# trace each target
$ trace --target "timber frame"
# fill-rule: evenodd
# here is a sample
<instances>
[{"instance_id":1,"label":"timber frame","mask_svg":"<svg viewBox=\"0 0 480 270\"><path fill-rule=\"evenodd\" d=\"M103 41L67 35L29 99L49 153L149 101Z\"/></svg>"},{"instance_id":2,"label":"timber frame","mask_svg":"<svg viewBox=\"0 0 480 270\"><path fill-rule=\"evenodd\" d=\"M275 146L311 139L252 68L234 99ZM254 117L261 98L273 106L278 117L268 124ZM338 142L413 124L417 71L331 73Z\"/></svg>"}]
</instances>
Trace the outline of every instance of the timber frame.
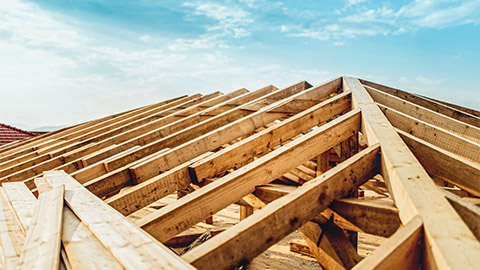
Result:
<instances>
[{"instance_id":1,"label":"timber frame","mask_svg":"<svg viewBox=\"0 0 480 270\"><path fill-rule=\"evenodd\" d=\"M324 269L401 269L410 268L475 269L480 262L480 112L353 77L340 77L316 86L303 81L282 89L270 85L251 92L244 88L227 94L221 92L180 97L92 121L0 147L0 269L45 269L229 269L244 266L270 247L295 231L300 232L308 246L292 246L313 257ZM233 205L240 206L240 219L232 226L195 233L185 232L199 224L212 223L217 213ZM384 237L384 241L370 256L359 256L357 245L359 233ZM157 204L176 193L177 198L166 205Z\"/></svg>"}]
</instances>

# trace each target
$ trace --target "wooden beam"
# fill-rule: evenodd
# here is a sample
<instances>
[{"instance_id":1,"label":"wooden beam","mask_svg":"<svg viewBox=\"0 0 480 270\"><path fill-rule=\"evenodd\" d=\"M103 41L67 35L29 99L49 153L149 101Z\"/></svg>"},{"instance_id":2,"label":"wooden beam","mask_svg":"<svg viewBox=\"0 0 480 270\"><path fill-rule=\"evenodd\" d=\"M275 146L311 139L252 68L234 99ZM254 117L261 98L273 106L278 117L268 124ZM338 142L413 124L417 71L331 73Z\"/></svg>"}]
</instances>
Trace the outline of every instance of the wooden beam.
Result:
<instances>
[{"instance_id":1,"label":"wooden beam","mask_svg":"<svg viewBox=\"0 0 480 270\"><path fill-rule=\"evenodd\" d=\"M340 117L286 145L227 175L197 191L153 213L139 221L139 225L148 232L161 241L165 241L205 218L236 202L246 195L254 191L255 186L268 183L330 148L358 131L360 124L360 111L355 110ZM203 205L202 209L198 209L197 205Z\"/></svg>"},{"instance_id":2,"label":"wooden beam","mask_svg":"<svg viewBox=\"0 0 480 270\"><path fill-rule=\"evenodd\" d=\"M196 161L209 156L213 152L207 152L172 169L148 180L138 184L125 191L106 199L105 202L124 215L130 214L186 186L190 184L189 175L187 169L188 166Z\"/></svg>"},{"instance_id":3,"label":"wooden beam","mask_svg":"<svg viewBox=\"0 0 480 270\"><path fill-rule=\"evenodd\" d=\"M35 145L38 145L45 141L60 138L65 135L72 133L79 130L83 130L94 125L108 121L130 113L137 113L146 110L148 110L151 106L167 104L178 100L187 97L186 95L167 100L153 105L147 106L112 115L94 120L79 124L74 126L68 127L33 137L29 140L24 141L14 147L0 153L0 163L3 162L5 157L8 156L10 159L20 155L16 154L24 151L21 150L35 151L36 149Z\"/></svg>"},{"instance_id":4,"label":"wooden beam","mask_svg":"<svg viewBox=\"0 0 480 270\"><path fill-rule=\"evenodd\" d=\"M30 177L41 174L43 171L60 167L68 172L72 172L80 169L74 165L73 161L86 155L113 144L124 143L109 150L107 157L131 148L136 145L140 144L144 141L134 138L149 131L154 131L158 128L173 122L179 120L178 113L194 109L189 107L175 113L174 108L170 108L161 112L166 117L161 117L156 114L147 118L155 121L138 120L131 123L95 136L76 143L68 149L59 150L48 152L44 154L50 156L50 159L40 163L35 160L29 161L31 163L22 167L22 171L15 171L21 168L17 166L4 170L8 177L5 175L4 179L0 179L0 181L5 181L24 180ZM236 96L242 93L236 92L215 98L219 102ZM214 101L208 100L193 106L194 108ZM81 147L92 142L96 144L90 147ZM191 103L187 102L178 106ZM40 156L35 158L39 160ZM201 98L196 101L201 101Z\"/></svg>"},{"instance_id":5,"label":"wooden beam","mask_svg":"<svg viewBox=\"0 0 480 270\"><path fill-rule=\"evenodd\" d=\"M310 98L314 100L320 100L326 98L330 94L335 93L338 89L338 79L321 86L308 89L304 91L303 87L296 85L275 92L266 97L270 99L275 98L273 103L269 104L268 106L264 106L258 111L233 122L231 118L229 122L224 124L222 128L218 128L214 130L208 130L210 133L203 132L199 133L204 135L198 137L191 141L189 147L193 144L204 144L211 140L221 142L216 145L218 146L222 145L242 136L249 135L254 132L257 128L264 126L283 116L281 113L272 113L273 110L286 104L295 103L295 99L301 99ZM135 179L140 183L144 178L148 179L157 173L152 173L152 168L163 167L162 164L168 164L168 160L159 160L155 159L145 163L136 165L131 168L131 172ZM172 149L176 156L181 155L180 149Z\"/></svg>"},{"instance_id":6,"label":"wooden beam","mask_svg":"<svg viewBox=\"0 0 480 270\"><path fill-rule=\"evenodd\" d=\"M66 191L66 202L70 208L82 221L91 231L103 245L109 249L114 257L127 269L144 269L148 268L165 269L194 269L178 257L170 250L150 237L120 214L97 197L89 192L80 184L74 179L66 173L59 171L50 171L44 173L46 179L51 182L54 186L64 184Z\"/></svg>"},{"instance_id":7,"label":"wooden beam","mask_svg":"<svg viewBox=\"0 0 480 270\"><path fill-rule=\"evenodd\" d=\"M384 237L389 237L398 229L401 224L398 214L398 210L393 203L384 199L368 199L345 198L333 201L330 208L315 217L312 221L321 224L326 224L331 217L333 223L343 229L353 231L367 233ZM254 194L264 202L269 203L290 193L296 189L288 186L273 184L256 187Z\"/></svg>"},{"instance_id":8,"label":"wooden beam","mask_svg":"<svg viewBox=\"0 0 480 270\"><path fill-rule=\"evenodd\" d=\"M384 200L374 199L368 200L352 198L343 198L345 199L336 200L331 207L332 210L343 218L347 220L357 227L360 228L361 232L387 237L391 236L399 227L401 224L398 214L398 209L391 203ZM337 225L343 221L340 219L335 222Z\"/></svg>"},{"instance_id":9,"label":"wooden beam","mask_svg":"<svg viewBox=\"0 0 480 270\"><path fill-rule=\"evenodd\" d=\"M409 222L388 239L376 250L353 268L354 270L373 269L383 269L387 270L394 269L418 269L422 268L423 244L423 231L422 222L420 217L416 217Z\"/></svg>"},{"instance_id":10,"label":"wooden beam","mask_svg":"<svg viewBox=\"0 0 480 270\"><path fill-rule=\"evenodd\" d=\"M333 98L320 103L288 119L249 137L234 145L217 152L213 155L207 158L195 163L189 167L191 177L195 180L202 181L202 179L211 177L230 168L238 166L243 164L257 154L262 153L287 140L301 133L307 132L313 127L324 123L332 117L345 111L350 108L350 93L343 93Z\"/></svg>"},{"instance_id":11,"label":"wooden beam","mask_svg":"<svg viewBox=\"0 0 480 270\"><path fill-rule=\"evenodd\" d=\"M122 163L136 161L136 164L127 165L104 177L100 177L87 183L88 188L97 195L102 196L110 194L115 192L129 183L140 183L158 175L161 171L166 171L205 152L213 150L240 137L250 135L258 128L266 125L284 116L283 114L269 113L270 110L287 103L294 102L296 98L303 98L308 97L321 99L338 90L336 87L337 82L333 81L327 88L322 87L318 87L303 91L303 85L294 85L285 89L276 91L268 95L269 99L273 97L280 99L279 101L272 101L265 107L258 111L247 116L241 117L235 114L243 107L240 107L233 112L228 112L193 126L180 133L173 134L145 147L142 152L146 151L151 152L160 146L176 146L169 151L154 158L146 157L140 160L132 159L140 153L135 153L131 159L123 159L117 161ZM252 101L251 104L255 104L262 101L262 99L256 101Z\"/></svg>"},{"instance_id":12,"label":"wooden beam","mask_svg":"<svg viewBox=\"0 0 480 270\"><path fill-rule=\"evenodd\" d=\"M32 158L28 155L19 157L10 161L6 164L1 167L0 175L1 177L27 168L43 162L45 157L54 158L82 147L86 144L99 141L109 137L113 136L122 132L153 121L153 120L158 119L157 113L161 111L168 111L173 112L171 107L188 103L187 101L196 97L187 97L189 98L179 100L169 104L161 106L143 113L134 114L127 118L123 119L117 119L113 122L100 123L88 132L79 131L69 135L61 139L55 144L43 146L42 149L37 150L38 156ZM10 164L11 168L5 169L3 166L9 166ZM49 164L48 162L42 165Z\"/></svg>"},{"instance_id":13,"label":"wooden beam","mask_svg":"<svg viewBox=\"0 0 480 270\"><path fill-rule=\"evenodd\" d=\"M431 110L445 115L458 120L475 126L480 128L480 118L457 109L446 106L443 104L435 102L430 99L426 99L420 96L406 92L401 90L378 84L364 80L360 80L361 83L365 85L390 94L414 103L423 107Z\"/></svg>"},{"instance_id":14,"label":"wooden beam","mask_svg":"<svg viewBox=\"0 0 480 270\"><path fill-rule=\"evenodd\" d=\"M401 130L397 129L398 133L422 165L429 173L438 177L465 190L474 195L480 196L480 165L476 163L466 160L436 146L407 133Z\"/></svg>"},{"instance_id":15,"label":"wooden beam","mask_svg":"<svg viewBox=\"0 0 480 270\"><path fill-rule=\"evenodd\" d=\"M24 233L26 235L32 220L37 203L37 199L35 197L31 192L23 183L19 182L13 182L9 183L3 183L2 185L6 195L13 208L18 219L22 230Z\"/></svg>"},{"instance_id":16,"label":"wooden beam","mask_svg":"<svg viewBox=\"0 0 480 270\"><path fill-rule=\"evenodd\" d=\"M23 250L19 262L18 269L46 269L57 270L60 262L60 245L62 222L62 214L64 194L64 186L60 186L40 195L31 226L28 231Z\"/></svg>"},{"instance_id":17,"label":"wooden beam","mask_svg":"<svg viewBox=\"0 0 480 270\"><path fill-rule=\"evenodd\" d=\"M9 205L8 199L4 196L3 187L0 187L0 269L17 269L18 262L20 257L25 240L25 236L22 231L18 223L16 222L13 211L11 211L11 205Z\"/></svg>"},{"instance_id":18,"label":"wooden beam","mask_svg":"<svg viewBox=\"0 0 480 270\"><path fill-rule=\"evenodd\" d=\"M380 108L384 113L387 118L394 127L404 131L414 136L455 154L462 156L470 160L480 163L480 144L459 136L448 131L414 118L390 108L379 105Z\"/></svg>"},{"instance_id":19,"label":"wooden beam","mask_svg":"<svg viewBox=\"0 0 480 270\"><path fill-rule=\"evenodd\" d=\"M258 211L250 217L186 254L183 258L199 269L208 269L215 266L222 269L235 267L244 264L314 217L318 213L327 208L332 201L349 195L370 178L377 173L379 146L373 146L368 148L299 188L288 195L272 202L263 209ZM243 247L239 248L239 243L245 243Z\"/></svg>"},{"instance_id":20,"label":"wooden beam","mask_svg":"<svg viewBox=\"0 0 480 270\"><path fill-rule=\"evenodd\" d=\"M368 92L376 102L410 116L441 128L450 131L467 139L469 139L475 142L480 142L480 128L457 120L415 104L406 100L404 100L392 95L367 86L366 88Z\"/></svg>"},{"instance_id":21,"label":"wooden beam","mask_svg":"<svg viewBox=\"0 0 480 270\"><path fill-rule=\"evenodd\" d=\"M354 106L362 109L362 132L367 138L368 145L374 142L380 142L382 149L382 175L385 179L390 192L399 211L399 216L404 225L419 214L425 226L426 246L433 252L426 257L425 261L440 268L463 269L474 268L480 264L480 259L476 254L480 254L480 244L472 233L435 185L427 173L409 150L360 82L356 78L344 77L353 95L353 102ZM450 222L441 222L446 219Z\"/></svg>"}]
</instances>

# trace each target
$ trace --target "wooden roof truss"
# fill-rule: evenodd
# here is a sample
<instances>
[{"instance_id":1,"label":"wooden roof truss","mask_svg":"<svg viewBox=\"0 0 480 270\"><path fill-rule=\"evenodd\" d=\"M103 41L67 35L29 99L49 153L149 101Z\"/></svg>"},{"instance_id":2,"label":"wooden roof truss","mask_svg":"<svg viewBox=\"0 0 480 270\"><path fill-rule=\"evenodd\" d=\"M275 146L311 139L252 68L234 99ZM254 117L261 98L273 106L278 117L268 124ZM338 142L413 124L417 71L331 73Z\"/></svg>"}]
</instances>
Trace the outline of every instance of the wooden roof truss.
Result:
<instances>
[{"instance_id":1,"label":"wooden roof truss","mask_svg":"<svg viewBox=\"0 0 480 270\"><path fill-rule=\"evenodd\" d=\"M299 230L308 245L309 251L325 269L370 269L417 268L474 269L480 262L480 112L352 77L340 77L315 87L304 81L280 90L271 85L252 92L242 89L226 94L218 92L207 95L184 96L45 134L0 148L0 263L4 269L57 269L61 267L77 269L227 269L244 265L294 231ZM240 205L240 221L226 230L212 231L207 235L185 234L187 230L233 204ZM358 232L388 237L371 255L362 259L356 251L356 236ZM155 202L176 193L179 199L163 207L154 207ZM173 247L180 241L188 241L189 248L177 253ZM363 196L366 191L379 194L384 198ZM146 214L131 218L141 211Z\"/></svg>"}]
</instances>

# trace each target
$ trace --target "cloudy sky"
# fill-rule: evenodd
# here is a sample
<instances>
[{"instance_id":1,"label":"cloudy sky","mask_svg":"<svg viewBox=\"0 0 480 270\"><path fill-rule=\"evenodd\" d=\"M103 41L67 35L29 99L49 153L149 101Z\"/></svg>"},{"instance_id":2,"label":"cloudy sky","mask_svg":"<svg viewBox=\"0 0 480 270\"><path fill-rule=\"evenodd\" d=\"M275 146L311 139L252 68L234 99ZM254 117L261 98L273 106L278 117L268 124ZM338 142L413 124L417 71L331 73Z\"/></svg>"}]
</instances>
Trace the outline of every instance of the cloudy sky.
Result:
<instances>
[{"instance_id":1,"label":"cloudy sky","mask_svg":"<svg viewBox=\"0 0 480 270\"><path fill-rule=\"evenodd\" d=\"M287 1L245 0L231 1L75 0L66 1L48 0L0 0L0 122L30 129L42 126L70 125L185 94L208 93L220 90L226 93L243 87L254 90L269 84L283 87L302 80L317 84L341 75L356 76L480 110L480 0L446 1L383 1L361 0L337 1Z\"/></svg>"}]
</instances>

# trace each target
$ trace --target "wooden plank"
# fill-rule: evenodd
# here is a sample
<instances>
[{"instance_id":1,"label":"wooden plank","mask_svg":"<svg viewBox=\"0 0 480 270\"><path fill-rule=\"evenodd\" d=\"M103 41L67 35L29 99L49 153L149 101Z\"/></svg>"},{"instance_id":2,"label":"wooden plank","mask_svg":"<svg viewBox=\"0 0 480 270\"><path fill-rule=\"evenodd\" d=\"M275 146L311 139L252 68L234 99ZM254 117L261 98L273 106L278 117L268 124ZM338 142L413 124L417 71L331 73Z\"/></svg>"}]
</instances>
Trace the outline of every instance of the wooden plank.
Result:
<instances>
[{"instance_id":1,"label":"wooden plank","mask_svg":"<svg viewBox=\"0 0 480 270\"><path fill-rule=\"evenodd\" d=\"M17 224L10 207L8 201L4 195L3 186L0 190L0 267L3 269L17 269L17 265L20 257L22 247L25 241L25 237L18 224Z\"/></svg>"},{"instance_id":2,"label":"wooden plank","mask_svg":"<svg viewBox=\"0 0 480 270\"><path fill-rule=\"evenodd\" d=\"M421 259L422 255L423 230L421 218L417 216L396 232L392 237L388 239L376 250L353 268L354 270L367 269L383 269L387 270L394 269L419 269L423 268Z\"/></svg>"},{"instance_id":3,"label":"wooden plank","mask_svg":"<svg viewBox=\"0 0 480 270\"><path fill-rule=\"evenodd\" d=\"M320 99L338 89L332 86L328 88L313 88L303 92L303 84L300 85L294 85L285 89L276 91L268 95L269 98L275 97L281 99L269 105L254 113L245 116L240 107L231 112L225 113L193 126L181 132L169 135L169 136L144 147L129 159L123 158L114 162L120 163L115 166L136 160L137 164L133 165L128 165L107 176L98 178L89 182L88 188L98 196L104 196L115 192L126 185L130 182L139 183L156 176L160 172L168 170L205 152L213 150L240 137L250 135L258 128L266 125L284 116L283 114L269 113L269 110L290 102L295 102L295 98L308 97ZM177 146L170 151L153 159L146 157L142 160L132 159L139 156L144 156L161 146ZM259 100L250 102L254 104L263 100L263 97Z\"/></svg>"},{"instance_id":4,"label":"wooden plank","mask_svg":"<svg viewBox=\"0 0 480 270\"><path fill-rule=\"evenodd\" d=\"M333 200L349 195L376 173L379 163L378 155L379 149L378 145L368 148L299 188L288 195L269 204L263 209L258 211L250 217L193 250L182 257L199 269L207 269L215 266L222 269L229 268L244 264L314 217L318 213L327 208ZM243 243L243 248L239 247Z\"/></svg>"},{"instance_id":5,"label":"wooden plank","mask_svg":"<svg viewBox=\"0 0 480 270\"><path fill-rule=\"evenodd\" d=\"M397 129L398 133L425 169L431 174L441 178L477 196L480 196L480 165L457 156L434 145L407 133L401 130Z\"/></svg>"},{"instance_id":6,"label":"wooden plank","mask_svg":"<svg viewBox=\"0 0 480 270\"><path fill-rule=\"evenodd\" d=\"M206 217L212 215L230 204L234 203L246 195L254 191L255 186L265 184L277 178L321 153L357 132L360 127L360 111L355 110L340 117L286 145L227 175L199 190L147 216L139 221L141 227L160 241L165 241L200 221ZM197 205L203 205L202 209L198 209Z\"/></svg>"},{"instance_id":7,"label":"wooden plank","mask_svg":"<svg viewBox=\"0 0 480 270\"><path fill-rule=\"evenodd\" d=\"M228 169L234 167L238 167L257 154L262 153L287 140L301 133L307 132L313 127L324 123L332 117L345 111L350 108L350 93L343 93L333 98L327 100L291 117L288 119L247 138L232 146L217 152L213 155L190 166L189 170L192 177L200 181L204 178L208 178Z\"/></svg>"},{"instance_id":8,"label":"wooden plank","mask_svg":"<svg viewBox=\"0 0 480 270\"><path fill-rule=\"evenodd\" d=\"M414 136L455 154L462 156L470 160L480 163L480 144L461 137L448 131L437 127L399 112L393 109L379 105L380 109L383 111L387 118L394 127L404 131Z\"/></svg>"},{"instance_id":9,"label":"wooden plank","mask_svg":"<svg viewBox=\"0 0 480 270\"><path fill-rule=\"evenodd\" d=\"M453 108L444 105L433 101L429 99L425 99L420 96L413 94L397 89L391 87L385 86L364 80L360 80L361 83L365 85L390 94L414 103L423 107L442 114L477 127L480 127L480 118Z\"/></svg>"},{"instance_id":10,"label":"wooden plank","mask_svg":"<svg viewBox=\"0 0 480 270\"><path fill-rule=\"evenodd\" d=\"M62 214L64 194L64 186L59 186L40 195L31 225L28 231L23 250L20 259L18 269L47 269L58 270L60 259L60 245L62 222Z\"/></svg>"},{"instance_id":11,"label":"wooden plank","mask_svg":"<svg viewBox=\"0 0 480 270\"><path fill-rule=\"evenodd\" d=\"M480 142L480 128L460 121L428 109L422 107L410 102L389 94L367 86L366 88L368 92L376 102L385 106L391 108L420 120L439 127L476 142Z\"/></svg>"},{"instance_id":12,"label":"wooden plank","mask_svg":"<svg viewBox=\"0 0 480 270\"><path fill-rule=\"evenodd\" d=\"M480 254L480 244L472 233L435 185L429 176L404 143L365 89L360 83L358 79L345 77L345 80L353 94L353 105L362 109L362 133L366 136L369 146L373 142L380 142L382 149L382 175L386 181L390 192L399 211L399 215L403 224L407 223L419 214L425 226L425 244L432 252L426 256L424 260L429 265L435 265L440 268L463 269L474 268L480 264L480 259L476 254ZM441 222L446 219L450 222Z\"/></svg>"},{"instance_id":13,"label":"wooden plank","mask_svg":"<svg viewBox=\"0 0 480 270\"><path fill-rule=\"evenodd\" d=\"M97 197L89 192L80 184L74 179L66 173L57 171L44 172L46 179L50 181L54 186L61 184L65 184L66 194L66 201L71 210L75 213L99 240L126 269L194 269L174 254L174 253L164 246L153 239L120 214Z\"/></svg>"},{"instance_id":14,"label":"wooden plank","mask_svg":"<svg viewBox=\"0 0 480 270\"><path fill-rule=\"evenodd\" d=\"M64 205L63 210L63 215L62 234L61 238L62 242L63 261L68 261L72 269L124 269L112 255L98 240L92 233L68 207ZM48 182L45 178L37 178L36 181L39 187L40 193L44 193L53 188L52 184Z\"/></svg>"},{"instance_id":15,"label":"wooden plank","mask_svg":"<svg viewBox=\"0 0 480 270\"><path fill-rule=\"evenodd\" d=\"M19 220L19 224L21 228L25 235L26 235L32 220L35 209L37 205L37 200L30 190L23 183L19 182L12 182L10 183L3 183L3 188Z\"/></svg>"}]
</instances>

